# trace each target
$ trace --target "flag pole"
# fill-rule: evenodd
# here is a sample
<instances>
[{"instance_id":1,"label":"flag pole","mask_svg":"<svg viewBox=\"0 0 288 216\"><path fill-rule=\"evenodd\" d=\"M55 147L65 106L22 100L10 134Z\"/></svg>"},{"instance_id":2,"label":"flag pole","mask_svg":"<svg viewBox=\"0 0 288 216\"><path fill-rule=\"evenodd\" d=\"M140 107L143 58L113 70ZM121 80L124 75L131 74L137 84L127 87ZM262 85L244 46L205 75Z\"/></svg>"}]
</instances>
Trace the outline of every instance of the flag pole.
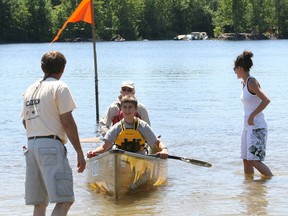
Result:
<instances>
[{"instance_id":1,"label":"flag pole","mask_svg":"<svg viewBox=\"0 0 288 216\"><path fill-rule=\"evenodd\" d=\"M96 45L96 37L95 28L94 13L93 4L93 0L90 1L90 2L92 17L92 21L91 25L92 31L93 47L94 61L94 65L95 75L94 79L95 83L95 93L96 111L96 122L98 125L99 121L99 99L98 84L98 80L97 63Z\"/></svg>"},{"instance_id":2,"label":"flag pole","mask_svg":"<svg viewBox=\"0 0 288 216\"><path fill-rule=\"evenodd\" d=\"M96 122L98 125L99 121L99 103L98 94L99 96L98 89L98 79L97 66L96 45L95 25L93 7L93 0L82 0L81 2L76 9L63 25L61 29L60 29L55 37L50 44L50 45L57 40L62 32L65 28L69 22L74 22L83 21L91 24L92 32L93 43L94 61L95 79L95 83L96 111Z\"/></svg>"}]
</instances>

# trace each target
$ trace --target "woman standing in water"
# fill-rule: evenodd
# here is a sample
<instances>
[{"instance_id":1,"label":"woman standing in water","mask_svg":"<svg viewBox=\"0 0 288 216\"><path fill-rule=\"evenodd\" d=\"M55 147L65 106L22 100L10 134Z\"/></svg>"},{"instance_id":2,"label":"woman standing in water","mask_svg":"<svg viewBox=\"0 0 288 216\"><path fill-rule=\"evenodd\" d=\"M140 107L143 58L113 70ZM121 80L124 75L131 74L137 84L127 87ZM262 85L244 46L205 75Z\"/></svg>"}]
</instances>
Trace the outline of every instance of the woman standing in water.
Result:
<instances>
[{"instance_id":1,"label":"woman standing in water","mask_svg":"<svg viewBox=\"0 0 288 216\"><path fill-rule=\"evenodd\" d=\"M269 176L274 176L270 170L262 161L264 161L266 153L267 133L267 126L263 111L271 101L269 99L262 89L258 81L254 77L250 76L250 70L253 65L252 59L253 53L249 51L245 51L237 57L234 63L234 71L238 78L243 80L242 82L243 86L241 94L241 99L244 106L244 126L242 134L241 147L241 158L243 159L244 169L245 174L254 174L254 166L262 175Z\"/></svg>"}]
</instances>

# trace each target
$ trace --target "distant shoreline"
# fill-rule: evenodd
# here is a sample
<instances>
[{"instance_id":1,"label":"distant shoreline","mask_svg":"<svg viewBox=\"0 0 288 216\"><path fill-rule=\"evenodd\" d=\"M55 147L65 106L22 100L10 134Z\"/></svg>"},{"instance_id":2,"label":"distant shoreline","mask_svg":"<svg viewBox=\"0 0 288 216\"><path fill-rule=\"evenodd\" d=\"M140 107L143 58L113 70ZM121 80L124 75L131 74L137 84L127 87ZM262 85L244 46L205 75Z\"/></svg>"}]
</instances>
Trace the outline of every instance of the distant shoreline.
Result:
<instances>
[{"instance_id":1,"label":"distant shoreline","mask_svg":"<svg viewBox=\"0 0 288 216\"><path fill-rule=\"evenodd\" d=\"M214 39L221 40L236 40L234 41L243 40L272 40L283 39L287 39L287 37L281 36L276 34L268 33L259 34L247 33L223 33L216 38Z\"/></svg>"},{"instance_id":2,"label":"distant shoreline","mask_svg":"<svg viewBox=\"0 0 288 216\"><path fill-rule=\"evenodd\" d=\"M288 39L288 37L275 34L267 34L269 33L262 34L242 33L224 33L216 37L211 37L213 38L208 37L208 38L204 40L212 40L235 41L254 40L277 40ZM62 40L58 40L57 42L66 43L87 42L93 42L92 38L82 38L76 37L78 38L70 39L66 38ZM12 42L0 41L0 45L7 44L23 44L28 43L26 44L41 43L49 43L52 41L43 41L39 42L39 41L32 42L28 42L22 41ZM96 42L117 42L119 41L104 40L100 39L96 39ZM154 41L175 40L175 38L167 39L168 38L162 39L156 39L150 40ZM138 40L128 40L122 41L120 42L131 41L150 41L149 39L140 39Z\"/></svg>"}]
</instances>

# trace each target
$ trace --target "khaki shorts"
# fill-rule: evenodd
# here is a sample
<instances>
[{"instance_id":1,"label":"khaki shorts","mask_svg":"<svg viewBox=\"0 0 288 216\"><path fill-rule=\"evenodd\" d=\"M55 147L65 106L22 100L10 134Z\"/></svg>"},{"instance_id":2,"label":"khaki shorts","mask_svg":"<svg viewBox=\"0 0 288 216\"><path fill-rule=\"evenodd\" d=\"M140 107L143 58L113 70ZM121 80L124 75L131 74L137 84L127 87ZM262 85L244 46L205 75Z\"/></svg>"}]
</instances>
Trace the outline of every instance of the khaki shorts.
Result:
<instances>
[{"instance_id":1,"label":"khaki shorts","mask_svg":"<svg viewBox=\"0 0 288 216\"><path fill-rule=\"evenodd\" d=\"M248 127L243 129L242 135L241 148L241 157L242 159L251 160L255 160L264 161L266 154L267 133L267 129L265 128L258 128Z\"/></svg>"},{"instance_id":2,"label":"khaki shorts","mask_svg":"<svg viewBox=\"0 0 288 216\"><path fill-rule=\"evenodd\" d=\"M53 203L64 202L74 202L73 181L72 170L69 164L67 157L67 152L66 148L59 140L46 138L42 138L40 139L33 139L28 141L27 151L24 153L26 158L26 169L25 192L25 201L27 205L34 205L43 204L48 205L49 202Z\"/></svg>"}]
</instances>

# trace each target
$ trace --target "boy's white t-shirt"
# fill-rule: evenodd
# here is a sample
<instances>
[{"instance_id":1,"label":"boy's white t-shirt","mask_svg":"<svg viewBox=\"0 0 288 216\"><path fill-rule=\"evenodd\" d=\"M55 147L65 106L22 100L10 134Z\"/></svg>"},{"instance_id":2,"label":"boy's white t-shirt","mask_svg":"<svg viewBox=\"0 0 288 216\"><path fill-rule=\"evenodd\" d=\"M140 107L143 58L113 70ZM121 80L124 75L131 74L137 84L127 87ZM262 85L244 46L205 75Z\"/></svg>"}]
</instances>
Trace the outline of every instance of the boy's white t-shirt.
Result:
<instances>
[{"instance_id":1,"label":"boy's white t-shirt","mask_svg":"<svg viewBox=\"0 0 288 216\"><path fill-rule=\"evenodd\" d=\"M65 131L61 123L60 119L60 115L74 110L77 106L73 99L69 89L67 85L63 82L59 80L50 77L43 81L40 80L28 87L24 94L23 99L23 105L21 115L25 121L26 125L26 131L27 137L41 136L56 135L61 139L64 144L67 142L67 136Z\"/></svg>"}]
</instances>

